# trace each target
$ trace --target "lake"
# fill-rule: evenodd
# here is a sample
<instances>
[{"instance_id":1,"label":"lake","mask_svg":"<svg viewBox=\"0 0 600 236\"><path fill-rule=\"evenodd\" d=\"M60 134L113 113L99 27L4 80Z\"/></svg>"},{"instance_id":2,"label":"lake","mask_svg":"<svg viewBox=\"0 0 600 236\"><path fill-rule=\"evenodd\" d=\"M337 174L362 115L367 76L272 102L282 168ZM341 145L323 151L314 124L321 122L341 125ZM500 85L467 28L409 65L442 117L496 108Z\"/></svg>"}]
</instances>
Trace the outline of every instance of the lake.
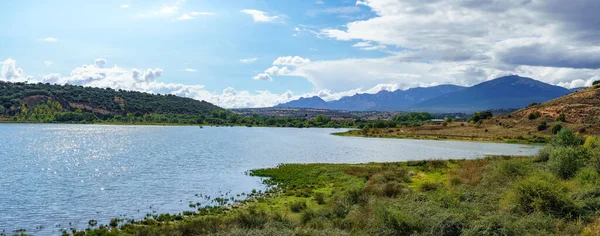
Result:
<instances>
[{"instance_id":1,"label":"lake","mask_svg":"<svg viewBox=\"0 0 600 236\"><path fill-rule=\"evenodd\" d=\"M211 204L203 196L217 197L226 194L230 196L265 189L259 178L246 176L247 170L264 167L273 167L280 163L350 163L383 162L429 159L478 158L488 154L519 155L531 155L536 153L540 146L472 142L387 139L344 137L329 135L344 130L318 129L222 127L172 126L124 126L100 125L33 124L0 124L0 231L9 234L16 229L26 229L28 233L59 234L59 229L74 227L81 229L86 227L89 220L94 219L105 225L113 217L142 218L148 213L176 213L191 209L189 203Z\"/></svg>"}]
</instances>

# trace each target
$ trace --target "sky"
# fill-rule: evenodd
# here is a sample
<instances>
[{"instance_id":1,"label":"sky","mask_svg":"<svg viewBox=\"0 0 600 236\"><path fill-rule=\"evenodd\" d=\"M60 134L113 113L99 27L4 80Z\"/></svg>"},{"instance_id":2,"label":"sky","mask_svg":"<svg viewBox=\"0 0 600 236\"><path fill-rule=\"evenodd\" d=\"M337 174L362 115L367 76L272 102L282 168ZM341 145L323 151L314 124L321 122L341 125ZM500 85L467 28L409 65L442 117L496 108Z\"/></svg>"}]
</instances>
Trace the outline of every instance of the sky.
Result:
<instances>
[{"instance_id":1,"label":"sky","mask_svg":"<svg viewBox=\"0 0 600 236\"><path fill-rule=\"evenodd\" d=\"M112 88L182 96L208 101L226 108L267 107L303 97L318 96L328 101L355 94L448 84L469 86L505 75L518 75L569 88L587 86L600 77L600 1L592 0L360 0L231 0L224 1L194 0L118 0L92 1L61 0L3 1L0 10L0 73L0 80L16 82L38 82Z\"/></svg>"}]
</instances>

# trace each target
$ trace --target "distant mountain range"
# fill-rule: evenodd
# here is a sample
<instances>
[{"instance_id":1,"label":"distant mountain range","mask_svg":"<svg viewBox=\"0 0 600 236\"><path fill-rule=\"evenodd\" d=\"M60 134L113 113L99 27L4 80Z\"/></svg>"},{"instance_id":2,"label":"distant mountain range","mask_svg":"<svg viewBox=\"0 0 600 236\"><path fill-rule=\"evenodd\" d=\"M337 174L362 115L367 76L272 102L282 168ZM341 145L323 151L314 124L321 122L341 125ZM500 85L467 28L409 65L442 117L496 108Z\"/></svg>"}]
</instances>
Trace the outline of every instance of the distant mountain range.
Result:
<instances>
[{"instance_id":1,"label":"distant mountain range","mask_svg":"<svg viewBox=\"0 0 600 236\"><path fill-rule=\"evenodd\" d=\"M521 108L535 102L540 103L571 93L571 90L558 86L552 85L529 78L517 76L505 76L469 87L465 87L454 85L444 85L422 88L413 88L405 90L387 91L381 91L375 94L358 94L342 98L338 100L327 102L318 97L304 98L277 105L278 108L311 108L358 111L422 111L443 113L454 112L471 112L491 109L514 108Z\"/></svg>"}]
</instances>

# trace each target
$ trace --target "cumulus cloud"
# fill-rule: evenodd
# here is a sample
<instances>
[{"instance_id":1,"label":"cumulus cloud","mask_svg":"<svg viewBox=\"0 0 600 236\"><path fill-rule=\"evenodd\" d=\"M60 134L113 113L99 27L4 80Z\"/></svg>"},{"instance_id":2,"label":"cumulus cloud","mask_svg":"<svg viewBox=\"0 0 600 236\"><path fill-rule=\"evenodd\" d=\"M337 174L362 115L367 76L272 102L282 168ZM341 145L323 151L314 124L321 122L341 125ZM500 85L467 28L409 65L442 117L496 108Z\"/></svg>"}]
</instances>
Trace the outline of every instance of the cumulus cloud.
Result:
<instances>
[{"instance_id":1,"label":"cumulus cloud","mask_svg":"<svg viewBox=\"0 0 600 236\"><path fill-rule=\"evenodd\" d=\"M257 75L252 77L252 79L257 80L272 81L272 80L271 76L267 73L260 73Z\"/></svg>"},{"instance_id":2,"label":"cumulus cloud","mask_svg":"<svg viewBox=\"0 0 600 236\"><path fill-rule=\"evenodd\" d=\"M16 61L10 58L2 62L2 69L1 74L2 78L0 78L1 79L5 81L16 82L21 82L29 80L27 79L29 78L24 75L23 69L17 67L16 65Z\"/></svg>"},{"instance_id":3,"label":"cumulus cloud","mask_svg":"<svg viewBox=\"0 0 600 236\"><path fill-rule=\"evenodd\" d=\"M308 59L297 56L283 56L285 57L280 57L274 60L273 65L280 65L297 66L303 64L309 63L311 61Z\"/></svg>"},{"instance_id":4,"label":"cumulus cloud","mask_svg":"<svg viewBox=\"0 0 600 236\"><path fill-rule=\"evenodd\" d=\"M315 16L319 14L351 14L360 12L360 8L356 6L344 6L346 7L342 7L326 8L309 10L306 14L309 16Z\"/></svg>"},{"instance_id":5,"label":"cumulus cloud","mask_svg":"<svg viewBox=\"0 0 600 236\"><path fill-rule=\"evenodd\" d=\"M343 41L351 41L358 40L380 45L390 45L412 52L404 54L412 61L445 62L459 61L480 63L487 62L490 69L498 69L523 65L574 68L600 68L598 61L598 46L600 42L600 28L596 27L600 18L595 9L600 8L600 2L591 0L574 1L567 3L558 0L538 1L525 0L485 1L472 0L458 1L451 0L419 1L359 0L356 5L370 8L375 15L369 19L348 22L344 27L326 28L320 30L319 35ZM366 46L360 48L375 50Z\"/></svg>"},{"instance_id":6,"label":"cumulus cloud","mask_svg":"<svg viewBox=\"0 0 600 236\"><path fill-rule=\"evenodd\" d=\"M269 16L266 12L258 10L252 9L243 9L245 10L241 10L241 12L249 15L252 16L254 22L273 22L279 19L281 17L279 16Z\"/></svg>"},{"instance_id":7,"label":"cumulus cloud","mask_svg":"<svg viewBox=\"0 0 600 236\"><path fill-rule=\"evenodd\" d=\"M163 70L159 68L151 68L144 70L134 69L126 69L116 66L108 67L106 60L99 60L95 60L93 64L83 65L73 69L69 75L64 76L58 73L53 73L45 75L40 78L36 79L26 75L22 69L16 66L16 61L12 59L8 59L0 63L1 67L0 80L12 82L30 82L35 83L39 82L57 84L69 84L94 87L120 89L162 94L171 94L210 102L226 108L259 107L269 107L301 97L289 91L280 94L272 93L268 91L238 91L233 88L227 88L220 92L213 92L209 91L202 85L189 85L174 83L165 83L156 80L163 75ZM105 64L97 64L99 61L103 61ZM103 65L101 68L96 65Z\"/></svg>"},{"instance_id":8,"label":"cumulus cloud","mask_svg":"<svg viewBox=\"0 0 600 236\"><path fill-rule=\"evenodd\" d=\"M105 65L107 61L105 60L107 59L99 58L97 59L95 59L94 63L97 68L104 68Z\"/></svg>"},{"instance_id":9,"label":"cumulus cloud","mask_svg":"<svg viewBox=\"0 0 600 236\"><path fill-rule=\"evenodd\" d=\"M187 12L189 13L185 13L178 18L178 20L190 20L194 19L198 16L206 15L205 16L211 15L215 15L217 13L211 12Z\"/></svg>"},{"instance_id":10,"label":"cumulus cloud","mask_svg":"<svg viewBox=\"0 0 600 236\"><path fill-rule=\"evenodd\" d=\"M249 58L241 59L240 62L245 64L249 64L254 62L258 60L258 58L254 57L253 58Z\"/></svg>"}]
</instances>

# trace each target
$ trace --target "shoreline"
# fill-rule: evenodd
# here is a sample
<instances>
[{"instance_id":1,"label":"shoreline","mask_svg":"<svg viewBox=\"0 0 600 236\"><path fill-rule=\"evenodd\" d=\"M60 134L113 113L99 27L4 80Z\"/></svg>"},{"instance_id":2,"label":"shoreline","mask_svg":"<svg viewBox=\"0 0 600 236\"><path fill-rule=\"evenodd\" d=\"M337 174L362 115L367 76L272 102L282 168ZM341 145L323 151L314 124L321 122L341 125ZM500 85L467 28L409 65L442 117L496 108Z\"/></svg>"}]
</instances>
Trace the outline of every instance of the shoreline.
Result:
<instances>
[{"instance_id":1,"label":"shoreline","mask_svg":"<svg viewBox=\"0 0 600 236\"><path fill-rule=\"evenodd\" d=\"M361 134L359 130L348 130L350 131L332 133L332 135L347 137L373 138L394 139L407 139L424 140L447 141L481 142L490 143L498 143L519 144L538 145L542 145L547 143L547 138L539 139L532 141L529 139L509 138L501 137L488 137L452 135L438 134L440 135L432 134L419 134L397 135L387 134L383 132L373 135L368 134L368 135Z\"/></svg>"},{"instance_id":2,"label":"shoreline","mask_svg":"<svg viewBox=\"0 0 600 236\"><path fill-rule=\"evenodd\" d=\"M145 219L126 223L116 220L112 226L95 226L82 232L113 235L160 234L182 233L187 234L249 235L294 235L298 233L310 235L341 235L376 234L382 230L390 231L394 234L411 232L432 235L458 229L460 234L477 235L493 230L518 234L533 234L587 232L594 224L566 218L559 213L547 212L529 213L513 203L521 184L531 180L546 181L554 186L572 185L571 188L586 189L594 187L579 183L579 179L563 180L550 176L545 163L537 161L536 156L488 156L480 159L426 160L381 163L343 164L281 164L275 167L251 170L248 175L263 178L267 191L253 193L246 199L215 207L204 207L193 213L187 212L172 215L166 214L154 215ZM595 178L600 178L599 174L592 170L583 169L585 173L594 173ZM513 222L526 222L520 225Z\"/></svg>"}]
</instances>

